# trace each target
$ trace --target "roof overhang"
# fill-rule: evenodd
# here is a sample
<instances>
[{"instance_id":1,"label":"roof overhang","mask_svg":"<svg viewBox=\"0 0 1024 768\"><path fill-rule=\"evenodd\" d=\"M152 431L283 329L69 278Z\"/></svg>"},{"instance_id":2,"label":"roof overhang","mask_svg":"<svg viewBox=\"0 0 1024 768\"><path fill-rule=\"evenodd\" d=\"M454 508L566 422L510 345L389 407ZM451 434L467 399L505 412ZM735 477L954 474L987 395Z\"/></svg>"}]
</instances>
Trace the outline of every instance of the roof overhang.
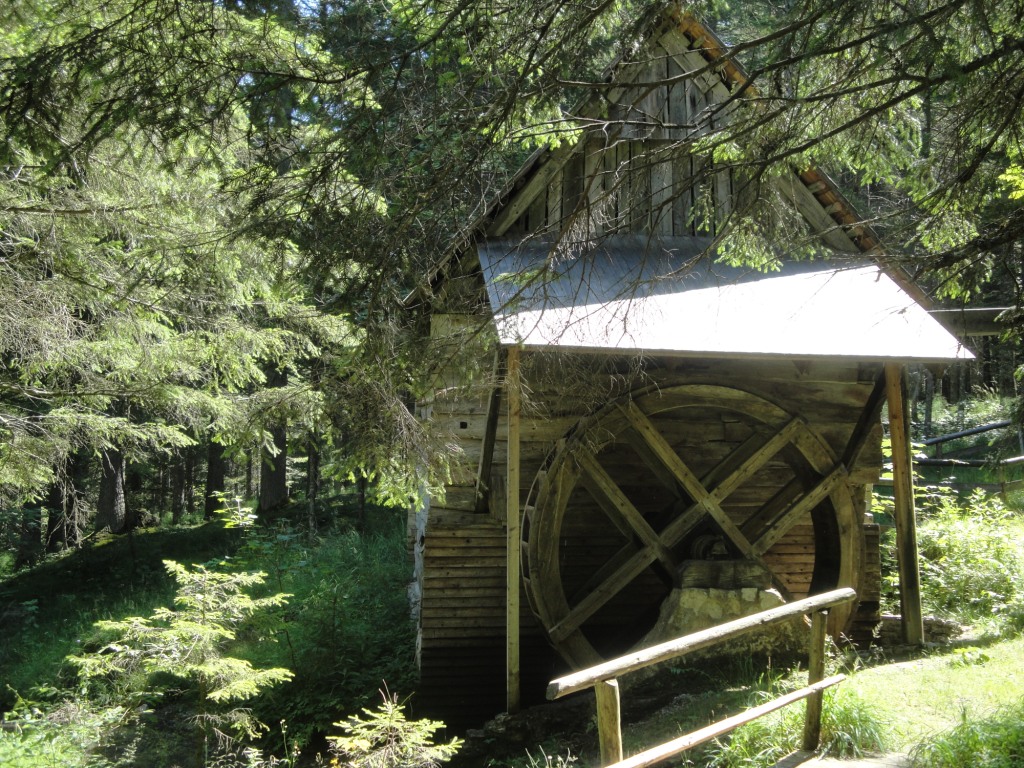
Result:
<instances>
[{"instance_id":1,"label":"roof overhang","mask_svg":"<svg viewBox=\"0 0 1024 768\"><path fill-rule=\"evenodd\" d=\"M861 361L947 362L974 356L879 266L861 258L842 263L792 262L769 274L715 264L704 253L708 243L700 238L653 239L626 235L593 243L558 246L536 241L517 244L491 241L480 246L478 252L501 344L529 349L557 349L606 354L621 353L693 357L836 358Z\"/></svg>"}]
</instances>

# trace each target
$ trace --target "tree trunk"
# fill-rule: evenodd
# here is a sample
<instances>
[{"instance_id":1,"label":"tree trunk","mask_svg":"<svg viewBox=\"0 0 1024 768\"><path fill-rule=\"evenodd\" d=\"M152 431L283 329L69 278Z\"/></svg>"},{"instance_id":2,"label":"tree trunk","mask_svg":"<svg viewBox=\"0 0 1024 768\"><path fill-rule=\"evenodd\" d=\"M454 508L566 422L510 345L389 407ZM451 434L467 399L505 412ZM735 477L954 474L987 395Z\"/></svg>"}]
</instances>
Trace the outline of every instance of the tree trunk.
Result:
<instances>
[{"instance_id":1,"label":"tree trunk","mask_svg":"<svg viewBox=\"0 0 1024 768\"><path fill-rule=\"evenodd\" d=\"M47 526L45 540L45 551L51 553L79 547L83 507L84 489L88 479L89 455L83 451L78 451L70 456L63 464L57 467L56 478L49 490L45 505L47 512Z\"/></svg>"},{"instance_id":2,"label":"tree trunk","mask_svg":"<svg viewBox=\"0 0 1024 768\"><path fill-rule=\"evenodd\" d=\"M366 521L366 504L367 482L366 476L361 473L357 479L358 499L358 509L360 529L365 531Z\"/></svg>"},{"instance_id":3,"label":"tree trunk","mask_svg":"<svg viewBox=\"0 0 1024 768\"><path fill-rule=\"evenodd\" d=\"M261 464L258 511L261 516L278 508L286 502L288 495L286 471L287 457L287 448L286 429L283 424L272 425L268 430L271 434L276 455L270 455L269 450L264 456Z\"/></svg>"},{"instance_id":4,"label":"tree trunk","mask_svg":"<svg viewBox=\"0 0 1024 768\"><path fill-rule=\"evenodd\" d=\"M150 508L159 520L163 520L163 512L173 505L173 499L169 500L169 494L171 490L171 477L173 473L174 460L172 456L155 462L156 482L152 484ZM173 509L172 511L172 522L173 520Z\"/></svg>"},{"instance_id":5,"label":"tree trunk","mask_svg":"<svg viewBox=\"0 0 1024 768\"><path fill-rule=\"evenodd\" d=\"M21 516L19 528L19 540L14 565L15 569L31 566L38 562L43 550L42 543L42 509L39 505L25 506L21 512Z\"/></svg>"},{"instance_id":6,"label":"tree trunk","mask_svg":"<svg viewBox=\"0 0 1024 768\"><path fill-rule=\"evenodd\" d=\"M142 466L138 464L129 465L125 464L124 477L125 497L134 499L132 508L126 507L125 531L131 531L141 527L150 527L159 524L159 518L154 519L151 512L143 508L142 503L145 496L145 480ZM148 513L146 517L142 517L144 512Z\"/></svg>"},{"instance_id":7,"label":"tree trunk","mask_svg":"<svg viewBox=\"0 0 1024 768\"><path fill-rule=\"evenodd\" d=\"M246 500L253 499L256 494L256 483L259 481L254 476L258 470L254 470L254 461L253 459L255 451L249 450L246 454L244 486L244 497Z\"/></svg>"},{"instance_id":8,"label":"tree trunk","mask_svg":"<svg viewBox=\"0 0 1024 768\"><path fill-rule=\"evenodd\" d=\"M213 518L216 511L223 507L222 496L226 489L226 477L228 465L224 446L210 439L207 444L207 469L204 508L204 519L209 520Z\"/></svg>"},{"instance_id":9,"label":"tree trunk","mask_svg":"<svg viewBox=\"0 0 1024 768\"><path fill-rule=\"evenodd\" d=\"M311 535L317 531L317 516L316 509L321 483L321 464L320 437L318 432L314 431L309 436L307 458L307 485L306 492L308 507L308 523Z\"/></svg>"},{"instance_id":10,"label":"tree trunk","mask_svg":"<svg viewBox=\"0 0 1024 768\"><path fill-rule=\"evenodd\" d=\"M194 517L196 506L196 497L195 499L197 453L194 447L189 447L184 450L184 500L185 512L190 518Z\"/></svg>"},{"instance_id":11,"label":"tree trunk","mask_svg":"<svg viewBox=\"0 0 1024 768\"><path fill-rule=\"evenodd\" d=\"M97 531L108 527L111 533L119 534L125 532L128 527L124 489L125 469L125 462L123 454L119 450L111 449L103 452L101 459L101 477L97 507L96 524Z\"/></svg>"},{"instance_id":12,"label":"tree trunk","mask_svg":"<svg viewBox=\"0 0 1024 768\"><path fill-rule=\"evenodd\" d=\"M171 480L171 508L172 524L179 525L184 516L186 508L186 469L184 456L178 455L171 464L170 468Z\"/></svg>"},{"instance_id":13,"label":"tree trunk","mask_svg":"<svg viewBox=\"0 0 1024 768\"><path fill-rule=\"evenodd\" d=\"M44 505L46 510L47 520L45 539L45 552L52 553L62 551L67 548L68 534L68 517L65 510L66 491L65 490L66 482L62 477L62 472L58 469L57 476L48 491Z\"/></svg>"},{"instance_id":14,"label":"tree trunk","mask_svg":"<svg viewBox=\"0 0 1024 768\"><path fill-rule=\"evenodd\" d=\"M279 508L286 502L288 497L287 478L287 442L286 423L281 419L265 427L271 435L274 451L263 451L260 476L258 513L261 517ZM268 372L267 387L283 387L287 382L287 373L273 369Z\"/></svg>"}]
</instances>

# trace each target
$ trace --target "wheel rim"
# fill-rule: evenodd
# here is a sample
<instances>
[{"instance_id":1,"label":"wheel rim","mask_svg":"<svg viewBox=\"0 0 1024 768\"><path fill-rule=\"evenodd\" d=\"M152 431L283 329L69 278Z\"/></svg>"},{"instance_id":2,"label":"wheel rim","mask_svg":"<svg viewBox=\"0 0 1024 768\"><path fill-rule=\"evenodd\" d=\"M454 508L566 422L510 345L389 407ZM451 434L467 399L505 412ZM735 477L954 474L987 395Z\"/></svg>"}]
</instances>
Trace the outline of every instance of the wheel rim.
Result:
<instances>
[{"instance_id":1,"label":"wheel rim","mask_svg":"<svg viewBox=\"0 0 1024 768\"><path fill-rule=\"evenodd\" d=\"M730 555L763 564L786 600L793 593L792 554L779 551L798 526L813 528L813 562L799 565L809 576L808 593L854 584L859 559L852 498L843 465L837 463L826 443L800 418L758 395L733 388L709 385L685 385L634 394L581 421L553 455L541 475L523 527L524 579L530 605L557 651L574 666L587 666L626 648L645 634L641 618L658 609L666 593L676 584L682 560L711 556L723 546ZM617 623L622 625L622 637L605 640ZM831 626L842 626L846 616L836 616Z\"/></svg>"}]
</instances>

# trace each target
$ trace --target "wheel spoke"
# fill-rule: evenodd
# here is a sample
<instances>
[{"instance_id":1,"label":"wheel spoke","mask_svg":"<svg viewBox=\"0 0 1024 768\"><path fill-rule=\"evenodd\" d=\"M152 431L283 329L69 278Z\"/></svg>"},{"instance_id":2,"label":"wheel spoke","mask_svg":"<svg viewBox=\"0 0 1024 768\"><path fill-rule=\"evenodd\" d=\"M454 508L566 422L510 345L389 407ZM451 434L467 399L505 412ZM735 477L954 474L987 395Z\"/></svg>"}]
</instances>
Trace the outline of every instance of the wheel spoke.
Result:
<instances>
[{"instance_id":1,"label":"wheel spoke","mask_svg":"<svg viewBox=\"0 0 1024 768\"><path fill-rule=\"evenodd\" d=\"M791 506L776 517L767 526L765 531L754 542L754 551L758 556L762 555L783 537L798 520L817 506L833 491L838 484L846 479L848 473L846 467L840 463L825 477Z\"/></svg>"},{"instance_id":2,"label":"wheel spoke","mask_svg":"<svg viewBox=\"0 0 1024 768\"><path fill-rule=\"evenodd\" d=\"M611 575L577 604L571 608L567 615L549 629L548 633L554 642L561 641L574 631L646 569L657 558L650 547L645 547L618 567Z\"/></svg>"},{"instance_id":3,"label":"wheel spoke","mask_svg":"<svg viewBox=\"0 0 1024 768\"><path fill-rule=\"evenodd\" d=\"M588 487L596 491L595 499L608 516L612 518L613 522L617 519L625 523L654 554L673 575L677 566L671 553L640 512L592 455L588 453L577 458L580 466L590 482Z\"/></svg>"},{"instance_id":4,"label":"wheel spoke","mask_svg":"<svg viewBox=\"0 0 1024 768\"><path fill-rule=\"evenodd\" d=\"M715 482L718 469L731 465L736 467L727 476L716 482L712 495L716 501L720 503L763 467L782 450L805 425L803 419L795 418L789 422L766 442L758 448L747 444L757 439L756 435L746 442L710 473L713 479L708 482Z\"/></svg>"},{"instance_id":5,"label":"wheel spoke","mask_svg":"<svg viewBox=\"0 0 1024 768\"><path fill-rule=\"evenodd\" d=\"M779 490L770 500L747 519L741 527L745 535L752 541L756 542L768 529L772 521L776 519L800 499L805 494L807 482L804 476L795 476L792 480Z\"/></svg>"},{"instance_id":6,"label":"wheel spoke","mask_svg":"<svg viewBox=\"0 0 1024 768\"><path fill-rule=\"evenodd\" d=\"M617 569L621 567L633 557L641 553L647 554L647 550L639 549L632 541L621 548L595 572L568 599L569 605L576 605L613 575ZM655 557L649 557L648 564L654 561Z\"/></svg>"},{"instance_id":7,"label":"wheel spoke","mask_svg":"<svg viewBox=\"0 0 1024 768\"><path fill-rule=\"evenodd\" d=\"M711 516L725 535L745 557L753 557L753 549L751 544L722 508L719 499L707 490L695 474L676 453L650 420L632 401L623 408L631 424L635 430L647 443L654 454L674 476L691 498ZM752 462L748 461L729 477L737 476Z\"/></svg>"}]
</instances>

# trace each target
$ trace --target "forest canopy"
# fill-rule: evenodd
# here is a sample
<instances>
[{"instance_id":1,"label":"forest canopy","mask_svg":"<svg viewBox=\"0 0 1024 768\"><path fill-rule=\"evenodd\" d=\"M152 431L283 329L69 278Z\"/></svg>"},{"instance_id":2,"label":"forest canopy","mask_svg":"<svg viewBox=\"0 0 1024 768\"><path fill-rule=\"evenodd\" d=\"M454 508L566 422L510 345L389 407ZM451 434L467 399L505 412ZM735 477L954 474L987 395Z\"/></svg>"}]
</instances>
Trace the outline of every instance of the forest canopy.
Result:
<instances>
[{"instance_id":1,"label":"forest canopy","mask_svg":"<svg viewBox=\"0 0 1024 768\"><path fill-rule=\"evenodd\" d=\"M266 511L287 497L288 455L304 458L304 492L315 500L321 478L374 478L383 496L400 501L445 471L448 445L413 419L407 404L431 389L438 355L416 342L416 315L405 302L418 288L429 295L429 279L533 149L571 139L579 129L574 110L616 58L633 52L650 19L673 4L618 0L362 0L190 2L186 0L16 0L0 12L0 506L36 533L42 515L15 512L27 504L48 509L53 547L72 544L87 517L116 531L139 523L125 497L125 484L159 483L175 517L192 502L186 490L205 476L205 510L216 506L231 461ZM714 244L735 259L764 264L764 252L793 246L762 181L815 165L834 175L885 241L885 254L942 296L965 300L1000 291L999 300L1021 305L1024 174L1024 3L1012 2L841 0L710 2L685 7L714 29L747 75L730 100L728 120L716 120L697 147L743 174L749 191Z\"/></svg>"}]
</instances>

